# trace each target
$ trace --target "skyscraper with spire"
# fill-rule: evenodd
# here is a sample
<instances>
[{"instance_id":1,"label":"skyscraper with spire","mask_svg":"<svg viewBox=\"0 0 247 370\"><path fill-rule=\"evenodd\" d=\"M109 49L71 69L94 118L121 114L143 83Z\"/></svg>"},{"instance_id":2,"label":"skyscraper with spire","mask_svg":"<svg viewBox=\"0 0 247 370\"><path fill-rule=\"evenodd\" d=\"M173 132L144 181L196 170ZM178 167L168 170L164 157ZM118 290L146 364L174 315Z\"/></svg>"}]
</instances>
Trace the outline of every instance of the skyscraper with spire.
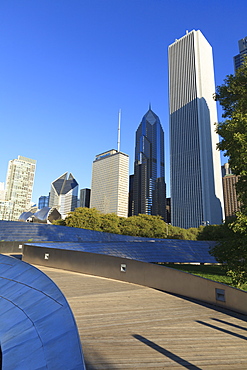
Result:
<instances>
[{"instance_id":1,"label":"skyscraper with spire","mask_svg":"<svg viewBox=\"0 0 247 370\"><path fill-rule=\"evenodd\" d=\"M200 31L193 30L169 46L169 90L170 112L171 194L172 225L184 228L197 227L202 224L220 224L224 218L224 212L220 157L220 152L216 150L216 144L219 140L214 125L217 119L216 103L213 98L215 90L212 48Z\"/></svg>"},{"instance_id":2,"label":"skyscraper with spire","mask_svg":"<svg viewBox=\"0 0 247 370\"><path fill-rule=\"evenodd\" d=\"M165 169L164 164L164 132L161 125L159 117L153 112L150 104L149 109L142 119L142 120L136 132L135 151L134 174L133 191L134 215L142 214L157 215L161 215L165 221L166 219L166 188L164 174Z\"/></svg>"}]
</instances>

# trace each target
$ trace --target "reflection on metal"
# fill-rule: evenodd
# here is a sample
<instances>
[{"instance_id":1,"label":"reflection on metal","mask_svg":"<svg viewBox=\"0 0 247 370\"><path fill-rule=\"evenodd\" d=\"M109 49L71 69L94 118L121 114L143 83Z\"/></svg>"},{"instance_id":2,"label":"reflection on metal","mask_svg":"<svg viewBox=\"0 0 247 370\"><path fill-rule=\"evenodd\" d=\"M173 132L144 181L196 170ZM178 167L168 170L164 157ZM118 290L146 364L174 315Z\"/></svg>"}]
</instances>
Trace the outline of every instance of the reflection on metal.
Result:
<instances>
[{"instance_id":1,"label":"reflection on metal","mask_svg":"<svg viewBox=\"0 0 247 370\"><path fill-rule=\"evenodd\" d=\"M162 239L146 238L121 235L70 227L19 222L9 221L0 221L0 240L8 241L12 240L17 241L24 241L32 243L32 245L38 245L43 247L64 249L69 250L75 250L137 260L145 262L169 262L192 263L217 263L214 257L210 255L209 250L216 243L208 241L196 241L172 239ZM42 244L38 242L46 242Z\"/></svg>"},{"instance_id":2,"label":"reflection on metal","mask_svg":"<svg viewBox=\"0 0 247 370\"><path fill-rule=\"evenodd\" d=\"M35 212L28 211L30 212L23 212L19 218L19 221L29 222L42 223L51 223L55 220L61 219L61 215L57 209L56 208L44 207L43 208L34 213Z\"/></svg>"},{"instance_id":3,"label":"reflection on metal","mask_svg":"<svg viewBox=\"0 0 247 370\"><path fill-rule=\"evenodd\" d=\"M85 369L80 340L74 318L66 299L58 288L47 276L37 269L26 263L11 257L0 255L0 315L1 319L0 332L0 339L2 354L2 368L5 369L76 369Z\"/></svg>"},{"instance_id":4,"label":"reflection on metal","mask_svg":"<svg viewBox=\"0 0 247 370\"><path fill-rule=\"evenodd\" d=\"M157 239L156 241L145 239L147 240L131 241L105 242L93 241L78 243L65 242L39 243L33 242L24 244L52 249L79 251L124 258L146 262L153 262L157 263L161 262L174 263L217 263L214 257L209 254L209 249L210 245L208 242L198 241L179 240Z\"/></svg>"}]
</instances>

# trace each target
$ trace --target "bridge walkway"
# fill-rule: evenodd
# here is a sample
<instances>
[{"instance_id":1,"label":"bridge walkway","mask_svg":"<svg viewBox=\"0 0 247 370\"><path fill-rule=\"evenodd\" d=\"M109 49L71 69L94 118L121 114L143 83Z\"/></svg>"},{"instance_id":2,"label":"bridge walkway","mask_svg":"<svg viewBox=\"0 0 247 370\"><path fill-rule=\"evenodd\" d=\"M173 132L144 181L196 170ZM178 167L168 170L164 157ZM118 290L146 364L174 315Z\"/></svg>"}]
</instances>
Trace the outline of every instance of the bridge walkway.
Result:
<instances>
[{"instance_id":1,"label":"bridge walkway","mask_svg":"<svg viewBox=\"0 0 247 370\"><path fill-rule=\"evenodd\" d=\"M242 315L194 302L156 290L132 284L55 269L37 266L41 270L49 276L59 287L65 295L73 311L78 327L82 344L87 370L103 369L107 370L126 369L164 369L179 370L183 369L204 370L220 370L247 369L247 317Z\"/></svg>"}]
</instances>

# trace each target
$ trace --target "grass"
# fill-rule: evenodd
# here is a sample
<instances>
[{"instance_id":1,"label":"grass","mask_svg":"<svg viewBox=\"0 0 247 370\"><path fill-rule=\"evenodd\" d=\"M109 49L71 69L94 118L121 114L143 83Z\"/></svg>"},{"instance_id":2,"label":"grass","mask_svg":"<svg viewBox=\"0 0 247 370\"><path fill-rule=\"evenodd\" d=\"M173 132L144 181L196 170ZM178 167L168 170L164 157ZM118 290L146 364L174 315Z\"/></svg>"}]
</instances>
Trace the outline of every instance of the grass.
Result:
<instances>
[{"instance_id":1,"label":"grass","mask_svg":"<svg viewBox=\"0 0 247 370\"><path fill-rule=\"evenodd\" d=\"M166 264L166 266L180 270L209 279L222 283L232 286L230 277L226 275L226 272L221 265L204 265L182 264L176 264L168 263L170 264ZM247 291L247 283L246 283L240 288L243 290Z\"/></svg>"}]
</instances>

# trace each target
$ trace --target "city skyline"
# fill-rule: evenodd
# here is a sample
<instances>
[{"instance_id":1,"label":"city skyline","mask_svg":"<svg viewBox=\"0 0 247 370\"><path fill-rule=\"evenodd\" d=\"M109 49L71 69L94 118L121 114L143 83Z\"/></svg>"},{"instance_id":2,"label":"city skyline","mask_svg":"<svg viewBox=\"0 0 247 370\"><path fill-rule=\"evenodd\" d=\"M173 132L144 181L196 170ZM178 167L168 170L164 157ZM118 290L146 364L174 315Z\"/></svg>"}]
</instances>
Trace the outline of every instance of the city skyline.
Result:
<instances>
[{"instance_id":1,"label":"city skyline","mask_svg":"<svg viewBox=\"0 0 247 370\"><path fill-rule=\"evenodd\" d=\"M39 196L48 195L52 181L66 171L73 173L81 188L91 188L91 168L95 153L103 152L110 147L117 147L118 110L122 109L121 132L121 150L130 156L130 174L134 173L134 153L135 131L142 115L150 103L162 122L166 138L169 138L168 91L168 62L167 53L168 45L184 35L187 30L200 29L213 48L215 67L216 85L222 84L226 75L234 72L233 58L238 52L238 41L246 36L245 25L239 21L239 14L245 14L247 7L246 1L239 1L238 6L227 0L222 8L221 2L213 1L204 2L192 1L188 4L176 1L171 4L160 0L133 1L127 0L122 2L93 0L82 2L75 0L72 7L70 2L50 2L43 0L19 2L14 0L0 3L1 22L0 27L2 36L0 41L3 54L0 62L1 82L1 102L0 117L2 129L0 172L0 182L5 182L8 161L20 155L37 160L37 166L32 200L37 204ZM169 143L166 139L165 145L167 196L170 196L169 183ZM229 32L229 21L233 26Z\"/></svg>"}]
</instances>

